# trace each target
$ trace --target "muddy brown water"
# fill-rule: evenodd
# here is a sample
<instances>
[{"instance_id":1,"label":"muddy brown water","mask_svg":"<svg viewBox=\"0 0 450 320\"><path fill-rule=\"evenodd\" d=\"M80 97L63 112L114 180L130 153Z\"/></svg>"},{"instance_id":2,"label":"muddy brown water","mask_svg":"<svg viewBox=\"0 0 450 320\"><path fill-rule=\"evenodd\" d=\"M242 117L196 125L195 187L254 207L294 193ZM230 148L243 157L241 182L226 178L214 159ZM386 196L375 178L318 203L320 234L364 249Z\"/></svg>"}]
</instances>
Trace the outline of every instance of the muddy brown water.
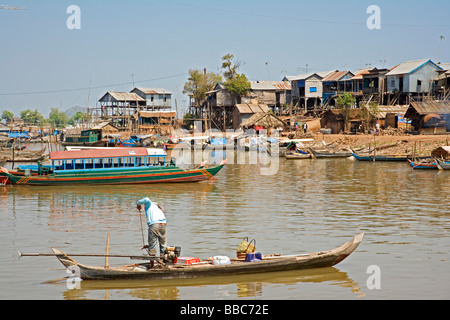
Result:
<instances>
[{"instance_id":1,"label":"muddy brown water","mask_svg":"<svg viewBox=\"0 0 450 320\"><path fill-rule=\"evenodd\" d=\"M116 186L38 187L16 186L0 187L0 238L2 245L0 253L0 299L6 299L250 299L450 299L448 264L450 248L449 229L450 171L413 171L407 163L359 162L348 159L326 159L286 160L280 157L276 174L262 176L259 164L227 164L214 181L198 183ZM53 280L68 277L65 268L53 257L18 257L17 252L49 252L52 246L69 253L105 253L107 233L110 233L110 253L127 254L141 254L142 238L139 216L135 207L135 201L146 195L165 208L168 221L168 243L182 247L182 255L205 258L217 255L235 256L235 248L245 236L256 240L257 251L264 253L301 253L331 249L340 245L360 232L366 233L363 242L352 255L334 267L292 272L283 272L234 277L218 277L196 280L158 281L85 281L74 283ZM79 257L79 261L88 264L104 264L104 259ZM130 264L130 260L110 259L109 264Z\"/></svg>"}]
</instances>

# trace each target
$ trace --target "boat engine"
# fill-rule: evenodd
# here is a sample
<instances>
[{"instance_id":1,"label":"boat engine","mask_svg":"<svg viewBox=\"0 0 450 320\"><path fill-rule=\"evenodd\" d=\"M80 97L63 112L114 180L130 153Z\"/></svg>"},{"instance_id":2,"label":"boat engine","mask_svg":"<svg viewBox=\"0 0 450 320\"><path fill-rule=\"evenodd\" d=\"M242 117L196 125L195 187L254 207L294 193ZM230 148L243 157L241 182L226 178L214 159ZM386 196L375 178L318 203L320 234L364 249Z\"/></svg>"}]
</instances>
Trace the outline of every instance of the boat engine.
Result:
<instances>
[{"instance_id":1,"label":"boat engine","mask_svg":"<svg viewBox=\"0 0 450 320\"><path fill-rule=\"evenodd\" d=\"M175 259L176 258L180 256L181 252L181 247L175 246L171 246L173 247L167 247L165 251L163 261L166 262L173 262Z\"/></svg>"}]
</instances>

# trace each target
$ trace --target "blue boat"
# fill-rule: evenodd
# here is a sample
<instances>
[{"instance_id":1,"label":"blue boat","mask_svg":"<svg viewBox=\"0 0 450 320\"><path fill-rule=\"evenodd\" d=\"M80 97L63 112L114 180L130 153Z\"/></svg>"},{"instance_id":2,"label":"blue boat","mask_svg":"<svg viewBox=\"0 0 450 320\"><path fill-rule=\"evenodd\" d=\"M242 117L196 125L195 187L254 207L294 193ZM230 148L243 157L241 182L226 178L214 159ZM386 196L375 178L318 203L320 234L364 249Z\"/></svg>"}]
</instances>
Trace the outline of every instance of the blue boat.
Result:
<instances>
[{"instance_id":1,"label":"blue boat","mask_svg":"<svg viewBox=\"0 0 450 320\"><path fill-rule=\"evenodd\" d=\"M408 159L408 161L413 169L439 169L438 165L435 160L425 161L419 162L415 162L411 160ZM445 161L443 162L444 166L449 165L450 165L450 161Z\"/></svg>"}]
</instances>

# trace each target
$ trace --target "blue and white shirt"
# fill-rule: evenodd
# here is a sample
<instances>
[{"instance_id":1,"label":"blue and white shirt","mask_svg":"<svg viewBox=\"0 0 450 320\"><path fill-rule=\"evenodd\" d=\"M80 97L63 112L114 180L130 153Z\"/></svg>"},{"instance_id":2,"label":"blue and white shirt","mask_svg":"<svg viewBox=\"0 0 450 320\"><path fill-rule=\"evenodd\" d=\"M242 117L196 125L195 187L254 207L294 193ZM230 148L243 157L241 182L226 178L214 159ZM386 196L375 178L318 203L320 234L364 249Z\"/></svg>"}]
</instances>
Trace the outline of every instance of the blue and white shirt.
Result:
<instances>
[{"instance_id":1,"label":"blue and white shirt","mask_svg":"<svg viewBox=\"0 0 450 320\"><path fill-rule=\"evenodd\" d=\"M158 223L166 223L166 218L163 212L158 206L157 204L153 202L147 197L146 197L136 202L139 205L144 205L146 215L147 219L147 225L149 226Z\"/></svg>"}]
</instances>

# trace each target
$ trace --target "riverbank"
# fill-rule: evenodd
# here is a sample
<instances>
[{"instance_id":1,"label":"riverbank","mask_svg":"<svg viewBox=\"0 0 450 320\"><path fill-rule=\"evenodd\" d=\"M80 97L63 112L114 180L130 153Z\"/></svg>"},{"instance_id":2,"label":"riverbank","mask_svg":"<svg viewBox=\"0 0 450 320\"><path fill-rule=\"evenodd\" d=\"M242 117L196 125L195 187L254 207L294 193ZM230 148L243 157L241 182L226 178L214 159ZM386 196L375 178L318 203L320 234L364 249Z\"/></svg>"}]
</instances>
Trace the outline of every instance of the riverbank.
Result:
<instances>
[{"instance_id":1,"label":"riverbank","mask_svg":"<svg viewBox=\"0 0 450 320\"><path fill-rule=\"evenodd\" d=\"M415 152L416 156L429 156L431 151L441 146L450 145L450 134L444 135L392 135L382 134L378 135L368 134L358 134L354 135L340 134L327 134L315 133L307 135L317 141L325 141L326 144L332 143L336 144L339 148L348 148L352 149L369 148L379 148L392 154L398 154Z\"/></svg>"}]
</instances>

